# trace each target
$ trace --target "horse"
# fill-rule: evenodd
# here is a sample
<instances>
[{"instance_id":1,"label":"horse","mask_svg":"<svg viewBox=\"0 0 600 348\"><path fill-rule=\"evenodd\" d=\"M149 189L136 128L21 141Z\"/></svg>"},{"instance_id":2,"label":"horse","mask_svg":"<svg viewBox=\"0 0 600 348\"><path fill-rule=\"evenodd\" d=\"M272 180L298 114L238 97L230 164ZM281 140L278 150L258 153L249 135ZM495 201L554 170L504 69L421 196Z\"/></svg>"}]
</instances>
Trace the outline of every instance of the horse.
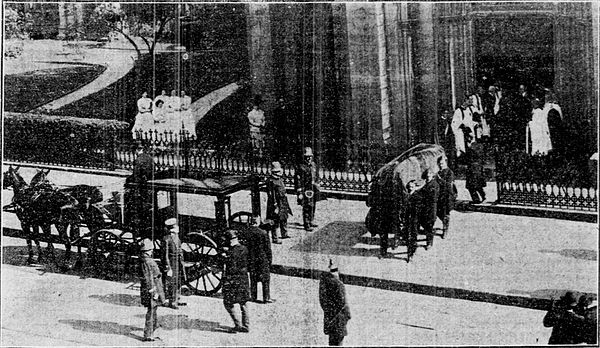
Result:
<instances>
[{"instance_id":1,"label":"horse","mask_svg":"<svg viewBox=\"0 0 600 348\"><path fill-rule=\"evenodd\" d=\"M51 250L52 258L55 259L54 248L50 238L52 225L55 225L61 239L64 243L66 248L65 260L70 260L71 243L67 233L67 226L78 219L75 210L78 201L69 195L52 188L41 180L34 181L35 185L27 184L18 172L19 167L14 168L10 165L8 171L4 174L3 189L12 187L14 192L12 203L3 210L12 207L21 223L27 242L29 254L28 263L33 263L33 250L31 240L35 241L38 251L38 263L42 257L42 252L38 237L40 227L48 239L47 248Z\"/></svg>"},{"instance_id":2,"label":"horse","mask_svg":"<svg viewBox=\"0 0 600 348\"><path fill-rule=\"evenodd\" d=\"M102 211L94 205L103 201L103 195L98 187L82 184L67 187L63 188L59 188L46 178L50 171L49 168L47 171L39 170L32 179L30 185L45 185L53 188L59 192L73 197L77 202L74 207L77 213L77 221L70 220L70 236L73 241L80 237L80 232L79 227L81 223L85 224L90 232L93 233L104 227L105 223ZM81 246L78 242L77 246L78 250L78 258L81 259Z\"/></svg>"}]
</instances>

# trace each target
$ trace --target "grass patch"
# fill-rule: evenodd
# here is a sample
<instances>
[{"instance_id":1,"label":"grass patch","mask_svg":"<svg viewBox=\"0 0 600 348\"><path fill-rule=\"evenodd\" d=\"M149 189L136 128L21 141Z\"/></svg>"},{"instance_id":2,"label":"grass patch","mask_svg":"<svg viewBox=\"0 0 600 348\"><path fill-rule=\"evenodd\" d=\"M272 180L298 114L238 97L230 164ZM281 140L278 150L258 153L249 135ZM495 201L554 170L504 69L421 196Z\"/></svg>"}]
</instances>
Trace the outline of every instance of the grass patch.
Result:
<instances>
[{"instance_id":1,"label":"grass patch","mask_svg":"<svg viewBox=\"0 0 600 348\"><path fill-rule=\"evenodd\" d=\"M106 67L99 65L86 65L51 69L37 70L19 74L6 75L4 81L5 86L4 91L4 103L5 111L22 113L27 112L59 98L72 92L89 83L105 71Z\"/></svg>"},{"instance_id":2,"label":"grass patch","mask_svg":"<svg viewBox=\"0 0 600 348\"><path fill-rule=\"evenodd\" d=\"M248 71L247 60L244 52L222 51L190 52L187 60L182 59L181 53L177 52L156 54L152 57L147 55L141 58L130 72L118 81L103 90L88 96L52 112L56 115L70 115L87 118L114 119L127 122L133 125L137 111L137 101L143 91L147 91L150 97L157 95L164 89L169 94L172 89L183 90L195 101L205 95L228 84L245 79Z\"/></svg>"}]
</instances>

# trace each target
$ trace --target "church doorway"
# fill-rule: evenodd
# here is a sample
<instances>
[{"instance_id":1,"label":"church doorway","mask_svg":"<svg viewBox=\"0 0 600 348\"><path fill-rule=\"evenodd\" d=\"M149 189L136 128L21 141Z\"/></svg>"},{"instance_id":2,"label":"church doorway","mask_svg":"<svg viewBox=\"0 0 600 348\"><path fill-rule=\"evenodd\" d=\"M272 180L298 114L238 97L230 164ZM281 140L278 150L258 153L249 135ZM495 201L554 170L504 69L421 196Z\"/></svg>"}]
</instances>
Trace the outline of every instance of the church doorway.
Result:
<instances>
[{"instance_id":1,"label":"church doorway","mask_svg":"<svg viewBox=\"0 0 600 348\"><path fill-rule=\"evenodd\" d=\"M496 82L502 83L504 89L516 90L519 84L530 86L540 85L546 87L552 87L554 80L554 35L552 18L548 16L527 14L527 16L511 15L496 16L492 15L481 18L477 18L474 22L474 51L476 62L476 72L477 82L486 85Z\"/></svg>"}]
</instances>

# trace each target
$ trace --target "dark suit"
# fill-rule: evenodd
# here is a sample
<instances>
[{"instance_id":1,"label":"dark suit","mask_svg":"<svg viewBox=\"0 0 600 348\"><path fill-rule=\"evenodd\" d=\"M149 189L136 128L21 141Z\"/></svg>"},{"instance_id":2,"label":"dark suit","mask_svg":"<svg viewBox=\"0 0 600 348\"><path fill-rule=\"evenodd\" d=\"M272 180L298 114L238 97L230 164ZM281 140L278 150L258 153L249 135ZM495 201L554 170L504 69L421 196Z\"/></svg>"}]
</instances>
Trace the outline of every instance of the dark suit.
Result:
<instances>
[{"instance_id":1,"label":"dark suit","mask_svg":"<svg viewBox=\"0 0 600 348\"><path fill-rule=\"evenodd\" d=\"M250 275L250 290L252 300L257 301L257 290L259 281L262 285L263 297L264 301L270 300L270 269L272 262L272 252L268 234L260 228L253 226L251 226L245 230L246 236L246 241L248 249L248 268Z\"/></svg>"},{"instance_id":2,"label":"dark suit","mask_svg":"<svg viewBox=\"0 0 600 348\"><path fill-rule=\"evenodd\" d=\"M249 299L248 261L248 249L240 243L228 249L225 264L225 271L223 277L223 286L222 290L224 305L233 320L236 327L242 326L247 328L249 325L248 313L246 303ZM240 325L240 320L234 310L234 304L240 304L242 316L242 325Z\"/></svg>"},{"instance_id":3,"label":"dark suit","mask_svg":"<svg viewBox=\"0 0 600 348\"><path fill-rule=\"evenodd\" d=\"M433 229L436 219L437 209L437 205L439 197L440 188L438 182L434 179L427 182L420 191L422 196L422 206L420 216L420 223L427 237L427 245L432 247L434 234Z\"/></svg>"},{"instance_id":4,"label":"dark suit","mask_svg":"<svg viewBox=\"0 0 600 348\"><path fill-rule=\"evenodd\" d=\"M329 336L329 345L336 346L342 345L343 340L347 333L346 325L351 316L350 310L346 300L345 285L330 272L324 272L321 276L319 287L319 301L324 313L324 333Z\"/></svg>"},{"instance_id":5,"label":"dark suit","mask_svg":"<svg viewBox=\"0 0 600 348\"><path fill-rule=\"evenodd\" d=\"M457 194L457 190L454 183L455 177L451 169L447 168L439 171L436 179L438 182L440 189L440 193L437 206L437 217L443 221L443 225L444 235L448 228L450 217L450 213L453 209Z\"/></svg>"},{"instance_id":6,"label":"dark suit","mask_svg":"<svg viewBox=\"0 0 600 348\"><path fill-rule=\"evenodd\" d=\"M417 237L419 230L420 226L419 221L420 215L420 211L423 204L423 197L419 189L409 195L406 208L404 212L405 233L405 237L407 248L408 260L415 253L417 246Z\"/></svg>"},{"instance_id":7,"label":"dark suit","mask_svg":"<svg viewBox=\"0 0 600 348\"><path fill-rule=\"evenodd\" d=\"M157 326L157 306L165 302L165 295L163 290L163 286L161 278L161 274L158 266L152 257L143 254L140 258L141 274L142 272L140 291L141 302L143 306L147 307L147 312L145 320L144 338L151 338Z\"/></svg>"},{"instance_id":8,"label":"dark suit","mask_svg":"<svg viewBox=\"0 0 600 348\"><path fill-rule=\"evenodd\" d=\"M287 222L289 214L293 215L286 195L286 189L282 179L271 176L267 181L267 207L266 218L274 221L274 225L271 231L273 241L277 241L276 228L280 226L281 232L281 237L287 237Z\"/></svg>"},{"instance_id":9,"label":"dark suit","mask_svg":"<svg viewBox=\"0 0 600 348\"><path fill-rule=\"evenodd\" d=\"M571 310L569 310L559 305L553 307L545 316L543 320L543 325L546 327L553 327L553 329L548 344L574 344L579 343L579 335L584 322L584 317L576 314Z\"/></svg>"},{"instance_id":10,"label":"dark suit","mask_svg":"<svg viewBox=\"0 0 600 348\"><path fill-rule=\"evenodd\" d=\"M172 305L176 307L179 301L181 284L181 274L184 272L183 257L181 249L181 242L177 233L167 233L163 239L163 252L161 260L164 266L164 275L163 273L166 294ZM168 270L172 270L172 275L167 277L166 273Z\"/></svg>"},{"instance_id":11,"label":"dark suit","mask_svg":"<svg viewBox=\"0 0 600 348\"><path fill-rule=\"evenodd\" d=\"M483 147L480 143L475 143L467 148L466 157L468 163L468 167L466 175L466 187L470 193L473 201L477 203L485 200L486 196L484 190L486 183L484 174L483 159Z\"/></svg>"},{"instance_id":12,"label":"dark suit","mask_svg":"<svg viewBox=\"0 0 600 348\"><path fill-rule=\"evenodd\" d=\"M298 194L302 196L303 218L304 228L310 228L313 223L316 206L316 203L319 199L318 176L315 163L311 162L310 164L302 163L296 168L295 175L295 188ZM307 197L312 193L313 197Z\"/></svg>"},{"instance_id":13,"label":"dark suit","mask_svg":"<svg viewBox=\"0 0 600 348\"><path fill-rule=\"evenodd\" d=\"M153 216L152 212L153 204L152 193L150 188L137 186L133 189L126 189L124 193L125 213L124 221L135 231L138 236L143 237L151 237L152 233L152 228ZM154 161L152 155L145 153L141 153L134 162L133 174L126 179L126 183L131 183L146 184L147 180L152 180L154 171Z\"/></svg>"}]
</instances>

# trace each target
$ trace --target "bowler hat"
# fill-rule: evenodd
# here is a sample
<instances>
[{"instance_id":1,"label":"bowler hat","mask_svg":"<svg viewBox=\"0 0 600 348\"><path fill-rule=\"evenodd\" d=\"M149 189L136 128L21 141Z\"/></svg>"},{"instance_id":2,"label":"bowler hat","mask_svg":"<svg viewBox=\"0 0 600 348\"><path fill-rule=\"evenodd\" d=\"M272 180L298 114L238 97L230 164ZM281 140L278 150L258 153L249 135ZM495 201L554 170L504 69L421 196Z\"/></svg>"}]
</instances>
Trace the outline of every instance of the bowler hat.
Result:
<instances>
[{"instance_id":1,"label":"bowler hat","mask_svg":"<svg viewBox=\"0 0 600 348\"><path fill-rule=\"evenodd\" d=\"M304 156L313 156L313 152L311 147L305 147L304 150Z\"/></svg>"},{"instance_id":2,"label":"bowler hat","mask_svg":"<svg viewBox=\"0 0 600 348\"><path fill-rule=\"evenodd\" d=\"M229 240L237 239L237 231L233 230L227 230L225 234L226 238Z\"/></svg>"},{"instance_id":3,"label":"bowler hat","mask_svg":"<svg viewBox=\"0 0 600 348\"><path fill-rule=\"evenodd\" d=\"M274 161L271 165L271 172L274 173L281 173L283 170L281 165L280 162Z\"/></svg>"}]
</instances>

